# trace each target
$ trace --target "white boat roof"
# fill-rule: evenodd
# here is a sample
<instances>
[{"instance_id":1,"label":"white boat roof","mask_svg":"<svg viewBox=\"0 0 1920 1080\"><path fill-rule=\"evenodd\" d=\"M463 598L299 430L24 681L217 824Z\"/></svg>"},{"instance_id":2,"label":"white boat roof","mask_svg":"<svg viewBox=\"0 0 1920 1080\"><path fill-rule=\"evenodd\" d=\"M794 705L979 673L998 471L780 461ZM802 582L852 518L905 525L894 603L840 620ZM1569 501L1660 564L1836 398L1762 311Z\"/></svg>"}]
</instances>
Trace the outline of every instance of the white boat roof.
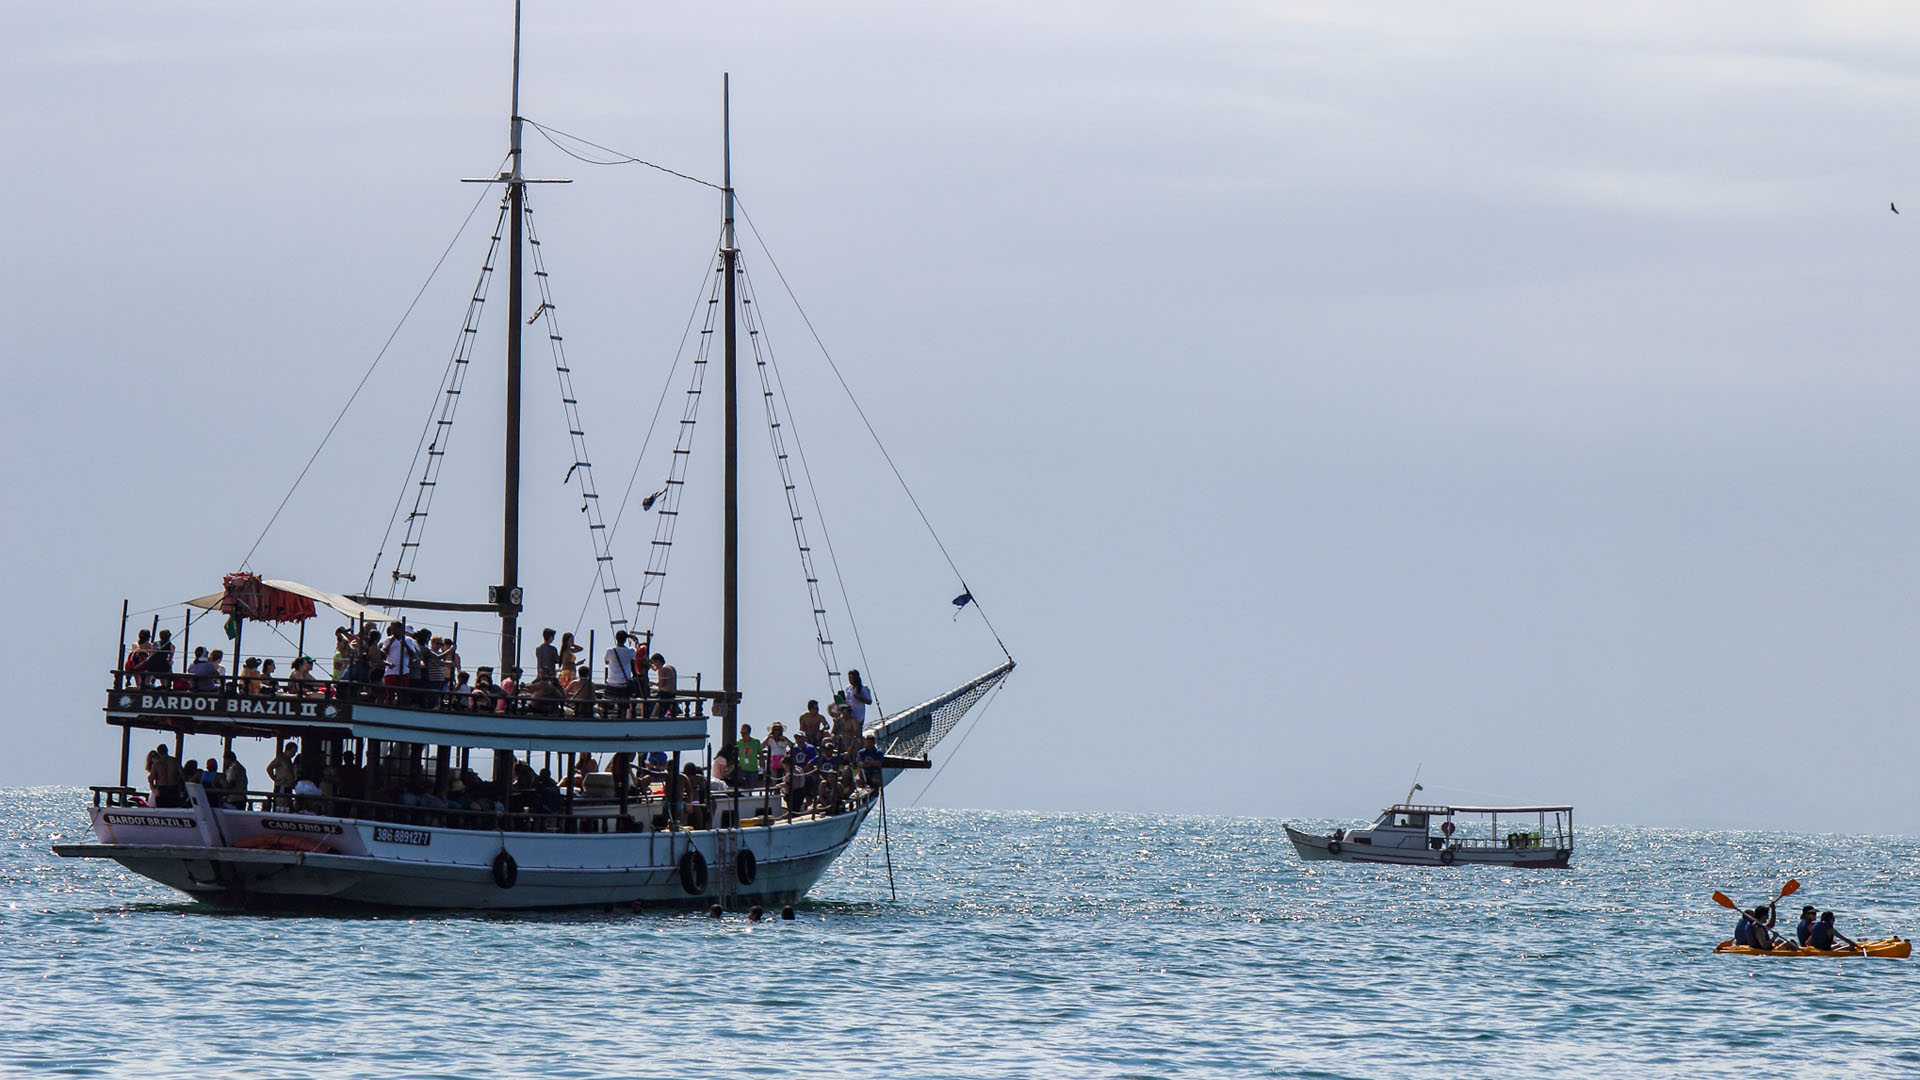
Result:
<instances>
[{"instance_id":1,"label":"white boat roof","mask_svg":"<svg viewBox=\"0 0 1920 1080\"><path fill-rule=\"evenodd\" d=\"M1570 805L1467 806L1457 805L1404 804L1389 806L1384 812L1421 813L1444 816L1463 813L1472 814L1499 814L1553 812L1571 813L1574 808Z\"/></svg>"}]
</instances>

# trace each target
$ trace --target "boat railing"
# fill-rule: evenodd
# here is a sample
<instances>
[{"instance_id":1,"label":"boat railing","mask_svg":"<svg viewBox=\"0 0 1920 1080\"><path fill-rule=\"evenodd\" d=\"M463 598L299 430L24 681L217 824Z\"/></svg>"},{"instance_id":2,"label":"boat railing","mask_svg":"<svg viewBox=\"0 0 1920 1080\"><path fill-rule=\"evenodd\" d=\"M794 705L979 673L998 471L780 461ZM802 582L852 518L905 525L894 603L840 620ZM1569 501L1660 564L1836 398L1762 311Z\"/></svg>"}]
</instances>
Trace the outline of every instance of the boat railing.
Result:
<instances>
[{"instance_id":1,"label":"boat railing","mask_svg":"<svg viewBox=\"0 0 1920 1080\"><path fill-rule=\"evenodd\" d=\"M482 713L562 719L640 719L673 720L704 717L727 696L721 691L696 687L666 695L629 696L609 694L603 685L577 682L583 691L564 696L533 696L527 686L518 686L511 696L494 689L463 692L416 685L400 686L310 678L231 675L216 676L123 669L111 670L114 691L127 689L279 701L335 701L441 713Z\"/></svg>"},{"instance_id":2,"label":"boat railing","mask_svg":"<svg viewBox=\"0 0 1920 1080\"><path fill-rule=\"evenodd\" d=\"M536 808L541 792L513 792L507 810L413 805L331 795L302 795L279 791L234 792L215 788L206 791L224 809L246 812L330 817L408 827L543 833L584 834L673 831L688 824L670 811L664 784L657 780L638 786L625 802L617 798L575 799L570 807L564 800L558 809ZM819 810L786 813L784 790L776 785L713 792L699 802L712 804L707 812L721 828L769 826L779 819L805 820L823 815ZM129 786L90 786L94 806L110 809L148 808L145 792ZM848 797L848 807L877 796L860 790Z\"/></svg>"},{"instance_id":3,"label":"boat railing","mask_svg":"<svg viewBox=\"0 0 1920 1080\"><path fill-rule=\"evenodd\" d=\"M1511 832L1503 837L1464 837L1457 834L1451 837L1442 837L1437 835L1433 838L1446 846L1461 849L1535 850L1571 847L1572 834L1564 832L1556 833L1552 830L1522 829Z\"/></svg>"}]
</instances>

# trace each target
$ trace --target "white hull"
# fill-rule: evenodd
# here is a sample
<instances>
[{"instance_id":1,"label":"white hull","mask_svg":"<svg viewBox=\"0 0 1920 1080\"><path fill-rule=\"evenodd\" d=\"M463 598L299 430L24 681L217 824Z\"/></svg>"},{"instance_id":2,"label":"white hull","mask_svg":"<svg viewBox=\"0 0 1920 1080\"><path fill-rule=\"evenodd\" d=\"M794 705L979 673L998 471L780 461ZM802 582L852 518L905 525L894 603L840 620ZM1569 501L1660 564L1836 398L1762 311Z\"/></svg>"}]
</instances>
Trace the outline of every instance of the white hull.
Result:
<instances>
[{"instance_id":1,"label":"white hull","mask_svg":"<svg viewBox=\"0 0 1920 1080\"><path fill-rule=\"evenodd\" d=\"M801 899L854 838L874 804L869 802L840 815L734 829L555 834L471 830L286 813L207 810L94 809L97 844L60 845L61 856L110 858L134 872L204 901L227 906L340 904L408 908L495 910L641 904L645 906L784 905ZM691 850L705 866L704 881L691 889L681 866ZM501 874L498 865L502 851L511 859L512 874ZM316 850L289 850L279 845L316 845Z\"/></svg>"},{"instance_id":2,"label":"white hull","mask_svg":"<svg viewBox=\"0 0 1920 1080\"><path fill-rule=\"evenodd\" d=\"M1414 843L1378 843L1371 835L1360 841L1338 835L1318 835L1305 832L1288 825L1286 831L1301 859L1308 862L1325 861L1426 866L1481 865L1529 868L1567 868L1571 857L1571 849L1535 848L1509 848L1441 842L1437 847L1426 838Z\"/></svg>"}]
</instances>

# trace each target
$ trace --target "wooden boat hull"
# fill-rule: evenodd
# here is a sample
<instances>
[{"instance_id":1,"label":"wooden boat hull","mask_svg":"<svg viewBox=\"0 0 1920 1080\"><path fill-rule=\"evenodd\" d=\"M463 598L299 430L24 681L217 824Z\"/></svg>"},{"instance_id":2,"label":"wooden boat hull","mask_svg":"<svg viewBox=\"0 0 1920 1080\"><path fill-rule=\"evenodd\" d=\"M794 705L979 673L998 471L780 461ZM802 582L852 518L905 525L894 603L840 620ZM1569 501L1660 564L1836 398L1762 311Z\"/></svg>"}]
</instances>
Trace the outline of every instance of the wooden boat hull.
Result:
<instances>
[{"instance_id":1,"label":"wooden boat hull","mask_svg":"<svg viewBox=\"0 0 1920 1080\"><path fill-rule=\"evenodd\" d=\"M1821 950L1788 943L1772 950L1757 950L1747 946L1736 945L1731 941L1722 941L1713 952L1720 954L1800 958L1829 958L1833 959L1862 958L1882 958L1903 959L1911 957L1911 941L1895 938L1861 942L1859 949L1843 948L1835 950Z\"/></svg>"},{"instance_id":2,"label":"wooden boat hull","mask_svg":"<svg viewBox=\"0 0 1920 1080\"><path fill-rule=\"evenodd\" d=\"M225 907L296 907L355 906L428 909L519 910L611 905L676 906L777 906L800 901L854 838L874 804L870 802L840 815L734 829L560 835L451 829L303 815L194 810L152 812L149 816L174 818L173 826L126 825L139 814L113 811L120 824L107 823L102 843L56 845L61 856L104 858L201 901ZM307 826L307 832L262 832L236 837L249 820ZM697 888L689 889L681 866L691 850L706 870ZM159 839L139 834L170 827L180 835ZM213 824L208 837L179 823ZM503 851L513 862L510 876L497 864Z\"/></svg>"},{"instance_id":3,"label":"wooden boat hull","mask_svg":"<svg viewBox=\"0 0 1920 1080\"><path fill-rule=\"evenodd\" d=\"M1436 867L1461 866L1491 866L1548 869L1565 869L1570 867L1571 848L1528 848L1514 849L1444 845L1437 847L1383 847L1365 843L1348 842L1334 836L1308 833L1288 825L1285 829L1301 859L1306 862L1327 861Z\"/></svg>"}]
</instances>

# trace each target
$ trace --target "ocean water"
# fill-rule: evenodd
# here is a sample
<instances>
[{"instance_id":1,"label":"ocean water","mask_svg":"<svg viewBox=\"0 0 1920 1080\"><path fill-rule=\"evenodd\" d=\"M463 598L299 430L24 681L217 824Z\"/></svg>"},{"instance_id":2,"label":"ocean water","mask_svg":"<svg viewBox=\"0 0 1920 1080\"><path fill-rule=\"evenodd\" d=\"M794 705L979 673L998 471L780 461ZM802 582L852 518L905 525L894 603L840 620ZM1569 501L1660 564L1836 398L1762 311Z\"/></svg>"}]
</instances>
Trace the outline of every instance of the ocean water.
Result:
<instances>
[{"instance_id":1,"label":"ocean water","mask_svg":"<svg viewBox=\"0 0 1920 1080\"><path fill-rule=\"evenodd\" d=\"M1920 932L1920 840L1900 837L1699 832L1623 827L1583 828L1572 871L1424 870L1299 863L1275 820L897 810L890 821L896 900L890 900L885 855L872 825L789 924L689 914L577 913L511 916L446 913L325 917L216 913L109 864L50 856L55 837L85 837L84 791L41 788L0 793L0 1074L165 1077L1109 1077L1838 1076L1920 1077L1920 960L1785 960L1712 955L1734 920L1709 900L1714 888L1758 904L1791 875L1803 881L1802 899L1841 912L1841 928L1858 938Z\"/></svg>"}]
</instances>

